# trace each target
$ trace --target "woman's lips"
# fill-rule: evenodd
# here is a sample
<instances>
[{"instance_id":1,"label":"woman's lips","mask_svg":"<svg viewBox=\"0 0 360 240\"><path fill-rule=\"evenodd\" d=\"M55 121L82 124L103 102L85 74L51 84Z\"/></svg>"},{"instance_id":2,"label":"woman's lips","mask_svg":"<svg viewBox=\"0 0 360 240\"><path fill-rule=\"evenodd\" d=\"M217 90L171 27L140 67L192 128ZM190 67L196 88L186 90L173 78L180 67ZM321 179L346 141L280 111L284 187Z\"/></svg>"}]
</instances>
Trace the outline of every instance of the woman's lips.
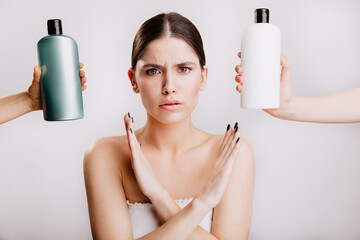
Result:
<instances>
[{"instance_id":1,"label":"woman's lips","mask_svg":"<svg viewBox=\"0 0 360 240\"><path fill-rule=\"evenodd\" d=\"M161 108L165 110L171 111L176 110L182 107L182 103L176 100L167 100L163 102L158 106Z\"/></svg>"}]
</instances>

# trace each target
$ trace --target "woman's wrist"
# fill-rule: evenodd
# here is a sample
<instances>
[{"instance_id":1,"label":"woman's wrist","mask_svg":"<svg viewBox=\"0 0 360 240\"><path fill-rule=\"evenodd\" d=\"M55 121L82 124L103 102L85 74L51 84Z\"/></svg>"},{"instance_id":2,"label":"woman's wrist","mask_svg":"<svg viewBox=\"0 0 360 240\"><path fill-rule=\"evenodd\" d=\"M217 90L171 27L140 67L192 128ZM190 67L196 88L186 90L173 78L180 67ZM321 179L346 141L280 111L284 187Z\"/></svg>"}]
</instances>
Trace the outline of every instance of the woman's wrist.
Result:
<instances>
[{"instance_id":1,"label":"woman's wrist","mask_svg":"<svg viewBox=\"0 0 360 240\"><path fill-rule=\"evenodd\" d=\"M287 102L283 103L281 103L281 105L279 108L275 109L265 109L266 113L267 112L274 117L281 119L285 119L286 120L291 119L292 115L294 114L293 107L294 97L291 97Z\"/></svg>"},{"instance_id":2,"label":"woman's wrist","mask_svg":"<svg viewBox=\"0 0 360 240\"><path fill-rule=\"evenodd\" d=\"M156 190L156 194L148 195L147 197L149 198L153 205L160 206L164 206L168 203L172 201L173 201L171 197L167 191L165 189L161 188L157 191Z\"/></svg>"},{"instance_id":3,"label":"woman's wrist","mask_svg":"<svg viewBox=\"0 0 360 240\"><path fill-rule=\"evenodd\" d=\"M209 202L205 200L200 197L195 197L190 204L200 212L204 214L207 214L214 206L211 205L210 202Z\"/></svg>"},{"instance_id":4,"label":"woman's wrist","mask_svg":"<svg viewBox=\"0 0 360 240\"><path fill-rule=\"evenodd\" d=\"M160 219L163 223L165 222L178 212L180 210L179 207L169 194L165 191L163 193L159 194L155 197L151 198L149 198L152 203L153 206L157 212Z\"/></svg>"},{"instance_id":5,"label":"woman's wrist","mask_svg":"<svg viewBox=\"0 0 360 240\"><path fill-rule=\"evenodd\" d=\"M40 97L36 99L32 98L30 95L28 91L25 91L24 93L26 97L26 104L24 101L24 104L28 105L26 106L29 111L35 111L40 110L42 109L41 104L41 99Z\"/></svg>"},{"instance_id":6,"label":"woman's wrist","mask_svg":"<svg viewBox=\"0 0 360 240\"><path fill-rule=\"evenodd\" d=\"M21 105L22 105L25 112L26 113L31 112L35 110L30 97L27 91L25 91L20 93L20 99Z\"/></svg>"},{"instance_id":7,"label":"woman's wrist","mask_svg":"<svg viewBox=\"0 0 360 240\"><path fill-rule=\"evenodd\" d=\"M31 98L27 91L23 91L25 92L21 92L21 102L24 107L25 111L27 112L31 112L35 110L33 105L32 102Z\"/></svg>"},{"instance_id":8,"label":"woman's wrist","mask_svg":"<svg viewBox=\"0 0 360 240\"><path fill-rule=\"evenodd\" d=\"M281 107L277 117L281 119L288 120L292 120L294 118L295 112L294 110L295 108L296 97L294 96L293 96L285 103L284 103L282 107Z\"/></svg>"}]
</instances>

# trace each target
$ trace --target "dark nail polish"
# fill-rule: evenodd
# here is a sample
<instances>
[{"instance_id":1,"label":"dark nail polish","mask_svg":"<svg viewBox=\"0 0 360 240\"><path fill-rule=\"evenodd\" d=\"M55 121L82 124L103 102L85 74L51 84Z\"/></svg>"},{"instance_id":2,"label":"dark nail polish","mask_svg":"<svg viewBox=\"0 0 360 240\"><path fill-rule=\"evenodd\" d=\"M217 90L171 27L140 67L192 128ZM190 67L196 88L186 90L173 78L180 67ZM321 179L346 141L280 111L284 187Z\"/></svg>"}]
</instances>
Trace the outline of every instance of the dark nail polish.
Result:
<instances>
[{"instance_id":1,"label":"dark nail polish","mask_svg":"<svg viewBox=\"0 0 360 240\"><path fill-rule=\"evenodd\" d=\"M238 128L236 125L235 130L235 134L237 132Z\"/></svg>"},{"instance_id":2,"label":"dark nail polish","mask_svg":"<svg viewBox=\"0 0 360 240\"><path fill-rule=\"evenodd\" d=\"M134 121L133 117L131 117L132 123L134 123Z\"/></svg>"},{"instance_id":3,"label":"dark nail polish","mask_svg":"<svg viewBox=\"0 0 360 240\"><path fill-rule=\"evenodd\" d=\"M132 129L130 128L131 135L133 133Z\"/></svg>"},{"instance_id":4,"label":"dark nail polish","mask_svg":"<svg viewBox=\"0 0 360 240\"><path fill-rule=\"evenodd\" d=\"M238 125L238 122L236 122L234 126L234 130Z\"/></svg>"},{"instance_id":5,"label":"dark nail polish","mask_svg":"<svg viewBox=\"0 0 360 240\"><path fill-rule=\"evenodd\" d=\"M130 113L128 111L128 116L130 119Z\"/></svg>"},{"instance_id":6,"label":"dark nail polish","mask_svg":"<svg viewBox=\"0 0 360 240\"><path fill-rule=\"evenodd\" d=\"M228 124L227 127L227 132L230 128L230 124Z\"/></svg>"},{"instance_id":7,"label":"dark nail polish","mask_svg":"<svg viewBox=\"0 0 360 240\"><path fill-rule=\"evenodd\" d=\"M236 142L237 144L240 139L240 137L238 137L238 140L237 138Z\"/></svg>"}]
</instances>

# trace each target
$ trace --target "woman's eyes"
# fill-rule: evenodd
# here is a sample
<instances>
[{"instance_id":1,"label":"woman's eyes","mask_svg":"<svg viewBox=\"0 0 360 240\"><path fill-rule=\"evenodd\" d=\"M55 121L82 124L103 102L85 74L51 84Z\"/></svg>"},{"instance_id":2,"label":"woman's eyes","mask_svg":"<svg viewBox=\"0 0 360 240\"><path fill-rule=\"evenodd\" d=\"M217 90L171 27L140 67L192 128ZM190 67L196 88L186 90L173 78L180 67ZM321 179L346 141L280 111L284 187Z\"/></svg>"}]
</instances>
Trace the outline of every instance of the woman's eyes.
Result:
<instances>
[{"instance_id":1,"label":"woman's eyes","mask_svg":"<svg viewBox=\"0 0 360 240\"><path fill-rule=\"evenodd\" d=\"M157 69L153 68L154 69L150 69L146 70L146 74L149 75L154 75L159 73L161 72ZM187 67L179 67L178 70L179 73L185 73L183 74L190 72L191 69Z\"/></svg>"},{"instance_id":2,"label":"woman's eyes","mask_svg":"<svg viewBox=\"0 0 360 240\"><path fill-rule=\"evenodd\" d=\"M186 67L180 67L179 70L180 73L188 73L190 70L190 68Z\"/></svg>"},{"instance_id":3,"label":"woman's eyes","mask_svg":"<svg viewBox=\"0 0 360 240\"><path fill-rule=\"evenodd\" d=\"M157 69L148 69L150 70L146 70L146 74L149 75L153 75L159 73L159 70Z\"/></svg>"}]
</instances>

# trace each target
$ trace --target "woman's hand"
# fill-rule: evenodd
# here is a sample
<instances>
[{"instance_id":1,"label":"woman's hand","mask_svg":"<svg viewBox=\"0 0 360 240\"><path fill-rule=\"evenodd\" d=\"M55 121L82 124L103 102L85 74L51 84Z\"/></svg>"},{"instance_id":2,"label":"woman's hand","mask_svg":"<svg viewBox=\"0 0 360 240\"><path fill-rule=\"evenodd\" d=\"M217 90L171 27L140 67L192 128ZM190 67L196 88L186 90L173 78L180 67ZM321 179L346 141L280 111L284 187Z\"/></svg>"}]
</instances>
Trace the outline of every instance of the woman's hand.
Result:
<instances>
[{"instance_id":1,"label":"woman's hand","mask_svg":"<svg viewBox=\"0 0 360 240\"><path fill-rule=\"evenodd\" d=\"M271 115L275 117L282 118L286 113L290 105L291 99L292 101L291 90L291 66L289 62L285 59L284 55L281 55L280 64L281 62L282 69L280 83L280 107L276 109L262 109L266 112ZM234 70L239 74L235 76L235 81L241 84L236 86L236 90L241 93L242 89L242 85L245 81L242 75L243 69L241 65L237 65ZM239 58L241 58L241 52L238 53Z\"/></svg>"},{"instance_id":2,"label":"woman's hand","mask_svg":"<svg viewBox=\"0 0 360 240\"><path fill-rule=\"evenodd\" d=\"M213 169L210 177L208 181L202 189L197 197L203 203L210 208L214 208L221 200L226 188L231 172L234 162L238 155L239 151L241 145L240 132L236 123L233 130L229 124L221 146Z\"/></svg>"},{"instance_id":3,"label":"woman's hand","mask_svg":"<svg viewBox=\"0 0 360 240\"><path fill-rule=\"evenodd\" d=\"M133 119L128 112L124 117L124 121L127 134L128 142L131 153L131 162L133 170L135 174L136 179L141 191L152 201L153 201L157 198L164 196L167 192L160 183L155 176L148 161L143 153L135 135L133 124Z\"/></svg>"},{"instance_id":4,"label":"woman's hand","mask_svg":"<svg viewBox=\"0 0 360 240\"><path fill-rule=\"evenodd\" d=\"M37 65L34 67L33 80L31 84L26 92L30 107L32 111L39 110L43 109L42 108L40 92L40 86L41 68ZM82 85L82 91L84 91L85 90L87 86L85 84L87 80L85 76L85 72L82 70L80 72L81 81ZM83 68L84 64L80 61L80 68L81 70Z\"/></svg>"}]
</instances>

